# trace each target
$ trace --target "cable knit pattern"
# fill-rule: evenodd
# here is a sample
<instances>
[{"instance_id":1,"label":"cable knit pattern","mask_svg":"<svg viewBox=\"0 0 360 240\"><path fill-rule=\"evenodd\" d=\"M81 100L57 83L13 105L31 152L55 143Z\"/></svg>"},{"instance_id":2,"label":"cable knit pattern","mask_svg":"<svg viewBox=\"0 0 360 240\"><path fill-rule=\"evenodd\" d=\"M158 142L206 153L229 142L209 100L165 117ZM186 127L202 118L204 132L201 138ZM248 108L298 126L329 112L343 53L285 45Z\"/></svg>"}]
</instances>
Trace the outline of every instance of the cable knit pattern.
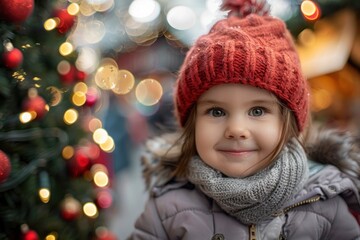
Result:
<instances>
[{"instance_id":1,"label":"cable knit pattern","mask_svg":"<svg viewBox=\"0 0 360 240\"><path fill-rule=\"evenodd\" d=\"M196 102L200 95L213 86L225 83L233 83L246 84L268 90L278 97L280 101L294 112L299 130L303 130L308 114L308 100L309 96L307 84L302 74L299 59L292 38L282 20L269 16L260 16L256 14L250 14L243 18L234 16L221 20L214 25L209 33L200 37L189 51L180 70L176 85L175 92L176 113L181 126L184 126L191 108Z\"/></svg>"},{"instance_id":2,"label":"cable knit pattern","mask_svg":"<svg viewBox=\"0 0 360 240\"><path fill-rule=\"evenodd\" d=\"M308 168L306 155L302 147L296 140L292 140L282 151L272 165L253 175L245 178L235 178L225 177L219 172L210 167L197 157L195 157L190 161L189 168L189 181L197 186L208 196L216 201L222 209L245 224L255 224L260 222L282 209L284 203L291 199L304 185L308 178Z\"/></svg>"}]
</instances>

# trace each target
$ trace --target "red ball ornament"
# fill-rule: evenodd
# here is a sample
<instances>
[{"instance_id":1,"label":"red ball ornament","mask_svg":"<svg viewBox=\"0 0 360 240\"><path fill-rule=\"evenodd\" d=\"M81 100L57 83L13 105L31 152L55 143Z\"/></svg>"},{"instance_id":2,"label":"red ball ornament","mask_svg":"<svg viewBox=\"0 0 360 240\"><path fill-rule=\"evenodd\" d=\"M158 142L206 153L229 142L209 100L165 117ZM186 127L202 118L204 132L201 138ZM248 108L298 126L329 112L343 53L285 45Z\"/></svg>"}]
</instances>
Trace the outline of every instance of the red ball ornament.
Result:
<instances>
[{"instance_id":1,"label":"red ball ornament","mask_svg":"<svg viewBox=\"0 0 360 240\"><path fill-rule=\"evenodd\" d=\"M71 175L71 176L76 177L81 176L85 171L89 169L91 161L91 160L86 149L84 148L79 148L75 150L75 154L74 155L70 161L68 161L68 168Z\"/></svg>"},{"instance_id":2,"label":"red ball ornament","mask_svg":"<svg viewBox=\"0 0 360 240\"><path fill-rule=\"evenodd\" d=\"M84 81L85 80L87 76L85 72L78 70L76 72L76 79L79 81Z\"/></svg>"},{"instance_id":3,"label":"red ball ornament","mask_svg":"<svg viewBox=\"0 0 360 240\"><path fill-rule=\"evenodd\" d=\"M0 19L9 22L16 23L20 23L24 21L32 14L34 7L34 0L0 0Z\"/></svg>"},{"instance_id":4,"label":"red ball ornament","mask_svg":"<svg viewBox=\"0 0 360 240\"><path fill-rule=\"evenodd\" d=\"M94 106L97 102L99 97L98 94L98 92L96 88L91 88L93 87L89 88L86 94L86 98L85 105L89 107L90 107Z\"/></svg>"},{"instance_id":5,"label":"red ball ornament","mask_svg":"<svg viewBox=\"0 0 360 240\"><path fill-rule=\"evenodd\" d=\"M108 229L104 227L100 227L96 229L95 234L96 232L96 236L95 240L116 240L118 239L115 234L108 230Z\"/></svg>"},{"instance_id":6,"label":"red ball ornament","mask_svg":"<svg viewBox=\"0 0 360 240\"><path fill-rule=\"evenodd\" d=\"M22 239L23 240L39 240L39 237L37 233L35 233L37 232L33 230L30 230L26 231L24 234L23 232Z\"/></svg>"},{"instance_id":7,"label":"red ball ornament","mask_svg":"<svg viewBox=\"0 0 360 240\"><path fill-rule=\"evenodd\" d=\"M65 85L70 85L75 81L76 69L74 66L71 66L68 72L64 73L65 74L60 74L60 78L61 82Z\"/></svg>"},{"instance_id":8,"label":"red ball ornament","mask_svg":"<svg viewBox=\"0 0 360 240\"><path fill-rule=\"evenodd\" d=\"M57 17L59 21L57 27L59 33L65 33L69 31L69 29L71 29L75 22L75 18L74 16L69 14L67 10L68 9L59 9L55 11L54 16L56 19Z\"/></svg>"},{"instance_id":9,"label":"red ball ornament","mask_svg":"<svg viewBox=\"0 0 360 240\"><path fill-rule=\"evenodd\" d=\"M46 107L46 103L44 99L40 96L33 96L35 97L30 97L24 100L23 105L23 111L31 112L35 112L36 114L35 120L36 119L41 119L45 114L47 112Z\"/></svg>"},{"instance_id":10,"label":"red ball ornament","mask_svg":"<svg viewBox=\"0 0 360 240\"><path fill-rule=\"evenodd\" d=\"M81 210L81 205L79 201L71 196L67 196L61 203L61 214L62 218L68 221L71 221L75 219L80 216Z\"/></svg>"},{"instance_id":11,"label":"red ball ornament","mask_svg":"<svg viewBox=\"0 0 360 240\"><path fill-rule=\"evenodd\" d=\"M19 67L22 63L23 59L23 55L21 51L20 50L16 48L12 48L11 50L5 50L5 52L3 54L2 59L5 66L6 67L10 69L15 69Z\"/></svg>"},{"instance_id":12,"label":"red ball ornament","mask_svg":"<svg viewBox=\"0 0 360 240\"><path fill-rule=\"evenodd\" d=\"M6 180L10 174L11 170L11 165L10 161L8 157L4 152L0 150L0 183Z\"/></svg>"}]
</instances>

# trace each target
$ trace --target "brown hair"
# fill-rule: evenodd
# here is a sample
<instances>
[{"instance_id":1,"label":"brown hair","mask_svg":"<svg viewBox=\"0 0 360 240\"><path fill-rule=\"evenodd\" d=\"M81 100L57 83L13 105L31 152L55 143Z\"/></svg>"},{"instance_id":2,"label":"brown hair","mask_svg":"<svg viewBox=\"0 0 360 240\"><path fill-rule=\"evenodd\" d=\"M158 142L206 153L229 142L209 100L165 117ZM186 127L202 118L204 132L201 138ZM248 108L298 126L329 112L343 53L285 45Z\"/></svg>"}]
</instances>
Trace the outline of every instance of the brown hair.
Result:
<instances>
[{"instance_id":1,"label":"brown hair","mask_svg":"<svg viewBox=\"0 0 360 240\"><path fill-rule=\"evenodd\" d=\"M182 135L176 143L177 144L182 144L181 151L179 156L178 163L173 172L173 177L185 177L187 174L187 166L191 158L197 153L195 141L195 132L196 110L196 105L194 105L191 110L188 118L184 126ZM279 143L272 153L271 152L270 159L273 160L280 153L283 148L291 138L295 138L302 144L304 143L306 136L306 128L301 134L299 130L298 131L297 122L294 115L292 111L283 105L279 102L281 115L283 120L283 126L281 135Z\"/></svg>"}]
</instances>

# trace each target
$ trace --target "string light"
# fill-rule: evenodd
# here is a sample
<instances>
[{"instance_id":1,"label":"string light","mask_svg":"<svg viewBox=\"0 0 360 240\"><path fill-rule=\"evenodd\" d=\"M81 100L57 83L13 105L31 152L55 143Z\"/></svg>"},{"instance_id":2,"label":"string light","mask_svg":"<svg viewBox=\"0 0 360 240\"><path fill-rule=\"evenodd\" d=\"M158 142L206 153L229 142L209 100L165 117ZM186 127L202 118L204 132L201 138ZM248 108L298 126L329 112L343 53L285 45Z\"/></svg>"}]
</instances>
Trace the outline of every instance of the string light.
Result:
<instances>
[{"instance_id":1,"label":"string light","mask_svg":"<svg viewBox=\"0 0 360 240\"><path fill-rule=\"evenodd\" d=\"M301 4L301 11L304 17L308 20L312 21L316 20L320 18L320 9L317 5L317 4L310 0L304 0Z\"/></svg>"},{"instance_id":2,"label":"string light","mask_svg":"<svg viewBox=\"0 0 360 240\"><path fill-rule=\"evenodd\" d=\"M88 202L83 205L83 211L85 215L91 218L96 218L98 215L98 210L96 206L93 202Z\"/></svg>"}]
</instances>

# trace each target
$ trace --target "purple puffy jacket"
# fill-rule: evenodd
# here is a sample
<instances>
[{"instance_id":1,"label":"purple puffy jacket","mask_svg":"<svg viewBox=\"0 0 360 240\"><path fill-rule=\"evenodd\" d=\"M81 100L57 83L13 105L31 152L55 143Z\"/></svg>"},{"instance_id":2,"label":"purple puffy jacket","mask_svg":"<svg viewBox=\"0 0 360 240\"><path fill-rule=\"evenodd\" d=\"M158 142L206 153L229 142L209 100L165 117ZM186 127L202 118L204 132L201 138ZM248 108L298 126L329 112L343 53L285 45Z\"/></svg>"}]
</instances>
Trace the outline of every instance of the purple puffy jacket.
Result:
<instances>
[{"instance_id":1,"label":"purple puffy jacket","mask_svg":"<svg viewBox=\"0 0 360 240\"><path fill-rule=\"evenodd\" d=\"M227 214L211 199L206 196L198 189L188 182L172 182L162 187L154 188L142 214L135 223L135 229L129 239L136 240L171 239L207 240L211 239L218 240L224 239L229 240L241 239L262 240L278 239L301 240L351 240L360 239L360 228L356 220L349 211L349 208L360 212L360 206L358 193L354 183L335 167L330 165L325 166L310 162L310 177L305 187L295 199L284 206L282 213L270 220L257 225L247 226Z\"/></svg>"}]
</instances>

